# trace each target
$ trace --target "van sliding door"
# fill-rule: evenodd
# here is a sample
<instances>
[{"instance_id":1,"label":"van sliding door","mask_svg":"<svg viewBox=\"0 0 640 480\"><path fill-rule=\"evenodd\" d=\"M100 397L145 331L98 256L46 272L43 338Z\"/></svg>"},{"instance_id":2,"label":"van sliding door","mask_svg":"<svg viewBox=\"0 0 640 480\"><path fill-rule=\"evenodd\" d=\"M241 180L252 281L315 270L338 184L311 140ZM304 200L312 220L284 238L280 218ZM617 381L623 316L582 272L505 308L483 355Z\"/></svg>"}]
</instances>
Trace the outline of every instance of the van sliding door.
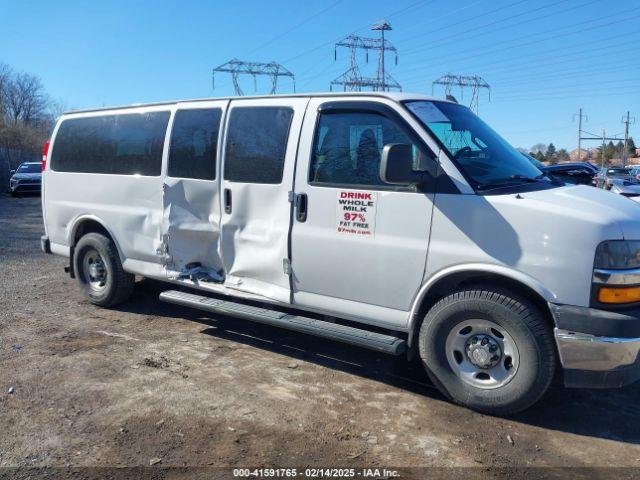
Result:
<instances>
[{"instance_id":1,"label":"van sliding door","mask_svg":"<svg viewBox=\"0 0 640 480\"><path fill-rule=\"evenodd\" d=\"M220 213L219 174L217 162L224 113L228 101L216 101L178 105L173 118L164 185L163 226L164 255L167 277L171 279L188 279L197 278L210 284L223 281L222 262L219 255L220 241Z\"/></svg>"},{"instance_id":2,"label":"van sliding door","mask_svg":"<svg viewBox=\"0 0 640 480\"><path fill-rule=\"evenodd\" d=\"M227 117L224 150L221 200L222 219L221 256L226 274L225 287L281 302L290 302L290 290L288 241L291 224L291 205L288 194L292 189L296 153L300 128L307 102L307 98L232 99Z\"/></svg>"}]
</instances>

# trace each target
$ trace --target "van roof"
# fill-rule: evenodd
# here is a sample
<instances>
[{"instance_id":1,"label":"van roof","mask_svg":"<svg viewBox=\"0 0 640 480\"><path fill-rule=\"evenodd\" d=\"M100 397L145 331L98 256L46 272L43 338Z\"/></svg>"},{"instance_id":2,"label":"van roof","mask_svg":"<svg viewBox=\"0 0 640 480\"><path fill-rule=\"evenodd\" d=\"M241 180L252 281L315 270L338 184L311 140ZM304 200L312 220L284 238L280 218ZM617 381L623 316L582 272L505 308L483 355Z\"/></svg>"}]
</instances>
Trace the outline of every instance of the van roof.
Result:
<instances>
[{"instance_id":1,"label":"van roof","mask_svg":"<svg viewBox=\"0 0 640 480\"><path fill-rule=\"evenodd\" d=\"M429 100L453 103L448 100L427 96L423 94L398 92L317 92L315 93L285 94L269 95L241 96L234 96L203 98L144 103L139 103L121 106L117 106L88 109L73 110L64 112L63 115L71 114L122 109L169 105L190 102L201 102L217 100L249 99L270 98L281 98L330 97L358 97L358 96L387 98L397 102L405 100Z\"/></svg>"}]
</instances>

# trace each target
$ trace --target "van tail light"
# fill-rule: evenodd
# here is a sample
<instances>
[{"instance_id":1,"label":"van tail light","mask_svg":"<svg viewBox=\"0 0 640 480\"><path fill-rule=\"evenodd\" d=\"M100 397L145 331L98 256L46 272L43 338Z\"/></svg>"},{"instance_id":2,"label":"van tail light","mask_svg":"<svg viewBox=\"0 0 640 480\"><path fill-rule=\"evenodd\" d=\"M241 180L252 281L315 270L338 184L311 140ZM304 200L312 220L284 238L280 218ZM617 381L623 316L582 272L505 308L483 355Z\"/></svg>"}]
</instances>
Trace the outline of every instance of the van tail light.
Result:
<instances>
[{"instance_id":1,"label":"van tail light","mask_svg":"<svg viewBox=\"0 0 640 480\"><path fill-rule=\"evenodd\" d=\"M49 150L50 143L50 139L45 142L43 149L42 160L41 166L42 164L42 171L46 170L47 159Z\"/></svg>"}]
</instances>

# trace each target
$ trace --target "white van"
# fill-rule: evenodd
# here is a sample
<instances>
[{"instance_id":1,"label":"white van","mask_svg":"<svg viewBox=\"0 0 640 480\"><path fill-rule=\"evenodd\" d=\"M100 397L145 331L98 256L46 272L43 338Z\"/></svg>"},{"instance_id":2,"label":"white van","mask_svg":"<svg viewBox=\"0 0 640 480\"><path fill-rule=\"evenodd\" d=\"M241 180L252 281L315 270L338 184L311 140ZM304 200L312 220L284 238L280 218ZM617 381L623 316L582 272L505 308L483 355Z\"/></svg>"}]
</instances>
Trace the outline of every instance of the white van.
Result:
<instances>
[{"instance_id":1,"label":"white van","mask_svg":"<svg viewBox=\"0 0 640 480\"><path fill-rule=\"evenodd\" d=\"M67 113L59 119L44 157L43 206L45 229L42 250L70 258L68 271L90 301L105 308L124 301L133 293L135 275L166 281L175 287L159 295L161 300L315 335L392 354L419 356L429 376L448 398L479 411L500 414L519 412L537 401L560 369L567 387L618 387L640 379L640 207L629 199L593 187L555 184L463 105L409 94L361 93L228 98L167 103Z\"/></svg>"}]
</instances>

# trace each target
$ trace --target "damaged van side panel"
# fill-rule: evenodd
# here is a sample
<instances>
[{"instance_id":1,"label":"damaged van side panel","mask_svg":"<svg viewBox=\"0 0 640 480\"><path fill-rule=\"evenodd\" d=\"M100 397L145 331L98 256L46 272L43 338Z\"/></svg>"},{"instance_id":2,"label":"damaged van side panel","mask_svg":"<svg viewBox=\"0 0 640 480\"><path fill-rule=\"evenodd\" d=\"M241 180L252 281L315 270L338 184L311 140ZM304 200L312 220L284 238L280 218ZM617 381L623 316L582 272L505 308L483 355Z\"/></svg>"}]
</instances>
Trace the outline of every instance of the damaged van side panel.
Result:
<instances>
[{"instance_id":1,"label":"damaged van side panel","mask_svg":"<svg viewBox=\"0 0 640 480\"><path fill-rule=\"evenodd\" d=\"M289 271L284 267L289 260L288 241L291 222L291 206L289 194L293 187L293 175L300 129L308 98L282 98L278 99L246 99L233 100L227 113L221 186L222 192L222 228L221 255L226 274L225 287L284 303L290 303L290 284Z\"/></svg>"},{"instance_id":2,"label":"damaged van side panel","mask_svg":"<svg viewBox=\"0 0 640 480\"><path fill-rule=\"evenodd\" d=\"M219 162L222 127L227 101L178 105L171 122L172 128L168 138L164 164L163 205L163 255L167 271L167 278L171 280L182 279L219 283L224 281L223 267L220 255L220 223L221 219Z\"/></svg>"}]
</instances>

